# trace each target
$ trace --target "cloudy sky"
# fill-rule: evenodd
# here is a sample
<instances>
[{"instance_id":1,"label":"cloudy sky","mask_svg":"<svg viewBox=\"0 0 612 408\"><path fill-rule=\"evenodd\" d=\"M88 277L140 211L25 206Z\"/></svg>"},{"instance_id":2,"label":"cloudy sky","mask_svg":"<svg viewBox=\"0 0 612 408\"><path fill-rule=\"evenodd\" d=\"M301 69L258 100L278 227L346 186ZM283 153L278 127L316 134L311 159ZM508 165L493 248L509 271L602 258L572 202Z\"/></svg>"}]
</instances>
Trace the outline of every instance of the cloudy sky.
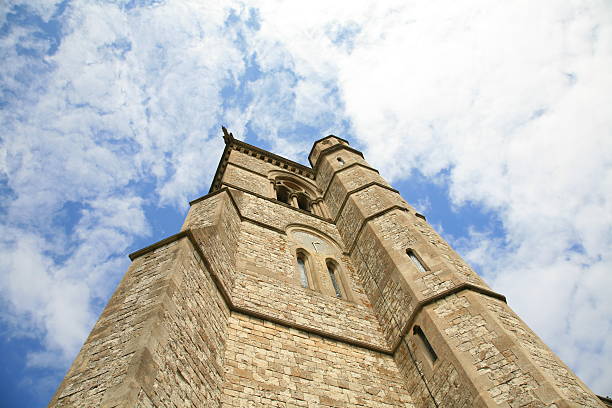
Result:
<instances>
[{"instance_id":1,"label":"cloudy sky","mask_svg":"<svg viewBox=\"0 0 612 408\"><path fill-rule=\"evenodd\" d=\"M225 124L237 137L303 163L313 141L332 132L347 139L427 217L550 346L600 395L612 394L612 118L612 6L610 2L569 0L458 1L314 2L162 0L29 0L0 2L0 325L0 407L39 407L47 403L129 263L127 254L178 231L189 201L207 192L223 146L219 126Z\"/></svg>"}]
</instances>

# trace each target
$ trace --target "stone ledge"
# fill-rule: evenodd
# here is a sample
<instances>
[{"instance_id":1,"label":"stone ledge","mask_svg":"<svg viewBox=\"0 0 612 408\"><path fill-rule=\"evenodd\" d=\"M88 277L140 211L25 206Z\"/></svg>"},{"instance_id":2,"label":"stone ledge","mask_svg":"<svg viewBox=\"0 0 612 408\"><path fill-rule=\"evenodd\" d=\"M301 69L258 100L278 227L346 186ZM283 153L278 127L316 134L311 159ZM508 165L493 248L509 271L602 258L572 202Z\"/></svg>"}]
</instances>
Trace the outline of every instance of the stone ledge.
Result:
<instances>
[{"instance_id":1,"label":"stone ledge","mask_svg":"<svg viewBox=\"0 0 612 408\"><path fill-rule=\"evenodd\" d=\"M604 404L605 405L609 407L612 407L612 399L611 399L607 397L596 395Z\"/></svg>"},{"instance_id":2,"label":"stone ledge","mask_svg":"<svg viewBox=\"0 0 612 408\"><path fill-rule=\"evenodd\" d=\"M238 190L285 207L313 217L327 223L331 223L330 220L291 206L274 199L260 195L230 184L225 184L226 186L220 189L206 195L198 198L189 202L190 206L199 202L207 199L223 192L227 192L234 207L241 221L249 222L285 235L286 231L242 215L238 206L230 190L233 189Z\"/></svg>"},{"instance_id":3,"label":"stone ledge","mask_svg":"<svg viewBox=\"0 0 612 408\"><path fill-rule=\"evenodd\" d=\"M318 172L318 167L320 163L322 158L326 155L337 150L343 150L341 149L347 150L358 155L364 159L363 153L347 145L341 144L337 144L324 149L319 153L319 154L315 164L312 167L315 174ZM310 162L310 156L309 159ZM312 161L311 164L312 165Z\"/></svg>"},{"instance_id":4,"label":"stone ledge","mask_svg":"<svg viewBox=\"0 0 612 408\"><path fill-rule=\"evenodd\" d=\"M145 254L182 238L188 238L191 244L206 268L209 272L212 280L231 312L239 313L275 323L280 325L316 335L362 348L392 356L396 353L402 341L407 334L413 322L424 307L447 297L466 290L470 290L506 302L506 297L491 290L468 283L464 283L423 300L418 303L404 327L400 331L398 339L392 347L382 348L369 343L363 342L310 327L272 316L247 308L235 305L227 291L220 281L208 260L199 247L197 241L189 229L130 254L130 259L135 259Z\"/></svg>"},{"instance_id":5,"label":"stone ledge","mask_svg":"<svg viewBox=\"0 0 612 408\"><path fill-rule=\"evenodd\" d=\"M391 354L391 349L387 348L382 348L372 344L352 339L324 331L265 314L245 307L235 305L228 292L219 279L208 260L200 248L197 241L190 230L186 230L167 238L131 254L129 258L133 260L147 253L180 239L187 238L198 255L205 267L209 272L215 286L220 293L230 311L239 313L275 323L289 328L293 328L304 332L318 335L325 338L330 339L373 351L389 355Z\"/></svg>"},{"instance_id":6,"label":"stone ledge","mask_svg":"<svg viewBox=\"0 0 612 408\"><path fill-rule=\"evenodd\" d=\"M229 183L223 183L223 185L229 188L241 191L267 201L271 202L275 204L280 205L308 216L310 216L330 224L334 224L332 220L322 217L312 213L292 206L275 199L268 197L262 195L245 189L234 185Z\"/></svg>"},{"instance_id":7,"label":"stone ledge","mask_svg":"<svg viewBox=\"0 0 612 408\"><path fill-rule=\"evenodd\" d=\"M336 224L339 219L346 204L351 195L352 195L368 188L375 185L382 188L393 192L398 194L401 198L400 192L392 187L388 186L376 181L373 181L350 191L346 193L346 195L332 223Z\"/></svg>"},{"instance_id":8,"label":"stone ledge","mask_svg":"<svg viewBox=\"0 0 612 408\"><path fill-rule=\"evenodd\" d=\"M327 185L323 194L322 195L323 198L325 198L333 181L337 174L356 166L362 167L369 170L376 172L378 174L380 174L378 170L374 168L358 162L354 162L340 169L336 170Z\"/></svg>"},{"instance_id":9,"label":"stone ledge","mask_svg":"<svg viewBox=\"0 0 612 408\"><path fill-rule=\"evenodd\" d=\"M452 295L454 295L467 290L471 291L500 300L507 304L506 297L503 295L486 288L481 287L470 283L463 283L432 296L426 299L419 301L415 307L411 315L404 326L401 330L397 340L392 348L391 354L395 354L401 343L403 338L409 333L409 330L417 316L421 312L423 308L429 305Z\"/></svg>"},{"instance_id":10,"label":"stone ledge","mask_svg":"<svg viewBox=\"0 0 612 408\"><path fill-rule=\"evenodd\" d=\"M347 253L351 255L357 244L358 240L366 225L371 221L390 212L394 210L398 210L406 212L411 212L408 208L398 205L394 205L375 213L367 217L363 220L359 229L355 235L354 239Z\"/></svg>"},{"instance_id":11,"label":"stone ledge","mask_svg":"<svg viewBox=\"0 0 612 408\"><path fill-rule=\"evenodd\" d=\"M350 144L347 140L332 134L331 134L327 136L326 136L315 141L314 141L311 149L308 155L309 163L310 161L310 157L311 157L314 150L314 148L316 145L318 143L322 141L333 137L338 139L350 145Z\"/></svg>"},{"instance_id":12,"label":"stone ledge","mask_svg":"<svg viewBox=\"0 0 612 408\"><path fill-rule=\"evenodd\" d=\"M182 231L180 232L148 246L136 251L131 253L128 255L131 261L133 261L137 258L148 253L164 246L168 244L181 239L187 236L187 231Z\"/></svg>"}]
</instances>

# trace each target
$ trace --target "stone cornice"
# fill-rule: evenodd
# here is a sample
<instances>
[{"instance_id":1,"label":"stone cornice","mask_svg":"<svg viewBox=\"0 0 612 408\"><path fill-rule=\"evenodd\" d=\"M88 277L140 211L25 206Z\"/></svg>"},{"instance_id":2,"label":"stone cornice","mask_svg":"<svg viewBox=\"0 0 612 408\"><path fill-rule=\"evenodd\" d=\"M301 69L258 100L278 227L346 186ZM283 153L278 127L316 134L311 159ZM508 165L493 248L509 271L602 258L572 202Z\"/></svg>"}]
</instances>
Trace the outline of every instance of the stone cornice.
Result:
<instances>
[{"instance_id":1,"label":"stone cornice","mask_svg":"<svg viewBox=\"0 0 612 408\"><path fill-rule=\"evenodd\" d=\"M323 330L310 327L263 313L241 306L236 305L233 301L227 290L223 285L216 272L201 249L196 238L191 230L186 230L169 237L129 255L132 261L147 253L181 239L187 238L213 280L214 285L220 293L230 311L246 315L312 334L347 344L392 356L396 353L404 337L409 333L409 329L420 312L427 306L452 295L465 291L471 291L506 302L505 296L491 290L467 283L461 284L420 301L416 306L392 347L382 347L331 333Z\"/></svg>"},{"instance_id":2,"label":"stone cornice","mask_svg":"<svg viewBox=\"0 0 612 408\"><path fill-rule=\"evenodd\" d=\"M423 308L450 296L457 294L463 291L471 291L493 298L500 300L506 303L507 301L505 296L489 289L468 283L463 283L454 287L429 297L418 302L401 331L399 336L392 348L391 354L395 354L400 345L402 340L409 332L409 330L416 318Z\"/></svg>"},{"instance_id":3,"label":"stone cornice","mask_svg":"<svg viewBox=\"0 0 612 408\"><path fill-rule=\"evenodd\" d=\"M399 195L399 191L391 187L381 183L377 181L372 181L361 186L348 192L347 192L339 209L333 222L337 224L338 221L347 202L351 195L366 189L372 186L377 186L388 190L396 193Z\"/></svg>"},{"instance_id":4,"label":"stone cornice","mask_svg":"<svg viewBox=\"0 0 612 408\"><path fill-rule=\"evenodd\" d=\"M210 188L209 193L219 189L221 184L221 180L228 162L231 150L236 150L247 154L251 156L277 166L281 168L313 180L315 179L315 174L311 168L247 143L234 138L232 133L223 128L224 134L225 148L218 165Z\"/></svg>"},{"instance_id":5,"label":"stone cornice","mask_svg":"<svg viewBox=\"0 0 612 408\"><path fill-rule=\"evenodd\" d=\"M311 157L313 152L316 145L317 144L322 141L333 137L344 142L348 145L350 144L347 140L339 137L332 134L329 135L319 139L314 142L313 141L313 145L308 155L308 159L311 164L312 164Z\"/></svg>"},{"instance_id":6,"label":"stone cornice","mask_svg":"<svg viewBox=\"0 0 612 408\"><path fill-rule=\"evenodd\" d=\"M213 180L209 189L209 194L215 191L217 185L221 179L228 161L229 159L229 154L231 150L231 145L226 139L226 143L222 154L219 161ZM225 135L224 138L225 140Z\"/></svg>"},{"instance_id":7,"label":"stone cornice","mask_svg":"<svg viewBox=\"0 0 612 408\"><path fill-rule=\"evenodd\" d=\"M359 162L355 162L340 169L336 170L328 183L322 196L325 197L327 194L337 174L354 167L362 167L369 170L373 171L379 174L378 170Z\"/></svg>"},{"instance_id":8,"label":"stone cornice","mask_svg":"<svg viewBox=\"0 0 612 408\"><path fill-rule=\"evenodd\" d=\"M347 145L341 144L336 144L322 150L321 151L318 156L316 162L312 167L315 174L317 173L320 164L323 157L329 153L333 152L337 150L347 150L351 152L356 154L365 159L363 153ZM309 160L310 162L310 157ZM312 161L311 164L312 166Z\"/></svg>"}]
</instances>

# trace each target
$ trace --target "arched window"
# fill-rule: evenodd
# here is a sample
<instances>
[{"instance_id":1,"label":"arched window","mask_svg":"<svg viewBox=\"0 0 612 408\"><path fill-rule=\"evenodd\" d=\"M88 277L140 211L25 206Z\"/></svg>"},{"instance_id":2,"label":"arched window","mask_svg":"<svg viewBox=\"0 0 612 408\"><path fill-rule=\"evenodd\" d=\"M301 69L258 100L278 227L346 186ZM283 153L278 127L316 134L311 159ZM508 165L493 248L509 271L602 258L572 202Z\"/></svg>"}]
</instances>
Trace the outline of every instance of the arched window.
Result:
<instances>
[{"instance_id":1,"label":"arched window","mask_svg":"<svg viewBox=\"0 0 612 408\"><path fill-rule=\"evenodd\" d=\"M328 271L329 276L331 281L337 298L343 298L343 294L342 292L340 279L338 275L337 269L337 265L331 260L327 260L326 263Z\"/></svg>"},{"instance_id":2,"label":"arched window","mask_svg":"<svg viewBox=\"0 0 612 408\"><path fill-rule=\"evenodd\" d=\"M276 199L292 206L308 212L313 212L312 201L317 195L312 190L312 188L308 187L303 183L295 179L284 176L279 176L274 181L274 185L276 193Z\"/></svg>"},{"instance_id":3,"label":"arched window","mask_svg":"<svg viewBox=\"0 0 612 408\"><path fill-rule=\"evenodd\" d=\"M420 340L420 342L430 362L433 363L437 360L437 356L433 348L422 330L419 326L414 326L413 330L413 334L417 336Z\"/></svg>"},{"instance_id":4,"label":"arched window","mask_svg":"<svg viewBox=\"0 0 612 408\"><path fill-rule=\"evenodd\" d=\"M278 200L288 204L290 204L289 196L290 198L290 192L288 188L282 185L278 185L276 189L276 193L277 197Z\"/></svg>"},{"instance_id":5,"label":"arched window","mask_svg":"<svg viewBox=\"0 0 612 408\"><path fill-rule=\"evenodd\" d=\"M343 166L345 164L344 160L340 157L337 157L337 160L340 166Z\"/></svg>"},{"instance_id":6,"label":"arched window","mask_svg":"<svg viewBox=\"0 0 612 408\"><path fill-rule=\"evenodd\" d=\"M310 212L311 210L310 205L310 201L306 194L300 192L297 196L298 207L303 210Z\"/></svg>"},{"instance_id":7,"label":"arched window","mask_svg":"<svg viewBox=\"0 0 612 408\"><path fill-rule=\"evenodd\" d=\"M414 250L410 249L409 248L406 252L409 257L419 272L424 273L427 271L427 268L420 258L415 252Z\"/></svg>"},{"instance_id":8,"label":"arched window","mask_svg":"<svg viewBox=\"0 0 612 408\"><path fill-rule=\"evenodd\" d=\"M306 261L305 257L306 258L305 254L301 252L297 254L297 259L298 269L301 286L305 288L309 288L309 283L308 279Z\"/></svg>"}]
</instances>

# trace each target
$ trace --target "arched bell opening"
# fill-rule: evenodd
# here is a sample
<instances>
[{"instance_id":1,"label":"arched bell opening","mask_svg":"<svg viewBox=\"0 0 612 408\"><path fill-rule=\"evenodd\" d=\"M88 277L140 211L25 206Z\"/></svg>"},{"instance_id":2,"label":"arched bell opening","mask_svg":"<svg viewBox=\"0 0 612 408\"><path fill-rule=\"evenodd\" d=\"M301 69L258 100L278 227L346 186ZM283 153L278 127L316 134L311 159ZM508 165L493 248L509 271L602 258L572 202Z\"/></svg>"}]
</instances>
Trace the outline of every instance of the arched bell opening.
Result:
<instances>
[{"instance_id":1,"label":"arched bell opening","mask_svg":"<svg viewBox=\"0 0 612 408\"><path fill-rule=\"evenodd\" d=\"M311 212L311 206L310 202L311 202L310 198L304 193L298 193L297 196L298 208L299 208L306 211Z\"/></svg>"}]
</instances>

